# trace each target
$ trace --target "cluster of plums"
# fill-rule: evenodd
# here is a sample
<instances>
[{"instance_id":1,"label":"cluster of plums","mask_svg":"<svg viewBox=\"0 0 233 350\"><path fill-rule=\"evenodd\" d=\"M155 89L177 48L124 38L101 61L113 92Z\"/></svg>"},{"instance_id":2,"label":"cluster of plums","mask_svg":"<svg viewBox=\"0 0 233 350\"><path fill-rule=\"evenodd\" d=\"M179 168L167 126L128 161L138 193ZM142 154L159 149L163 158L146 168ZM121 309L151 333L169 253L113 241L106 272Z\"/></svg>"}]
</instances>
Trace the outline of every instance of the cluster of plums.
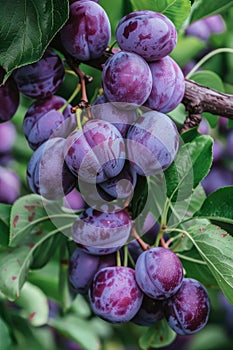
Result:
<instances>
[{"instance_id":1,"label":"cluster of plums","mask_svg":"<svg viewBox=\"0 0 233 350\"><path fill-rule=\"evenodd\" d=\"M116 266L116 262L115 255L111 253L102 255L98 252L90 254L78 246L73 253L70 263L70 282L72 287L77 293L88 294L90 304L95 314L108 321L114 323L132 322L138 325L145 326L151 326L165 317L172 329L178 334L182 335L195 333L204 327L208 320L210 307L208 295L204 286L196 280L184 277L182 265L176 254L167 248L159 247L151 248L141 253L136 260L135 268L127 266Z\"/></svg>"},{"instance_id":2,"label":"cluster of plums","mask_svg":"<svg viewBox=\"0 0 233 350\"><path fill-rule=\"evenodd\" d=\"M129 14L121 19L116 30L117 48L104 64L102 78L103 95L97 99L89 111L82 111L87 120L81 127L78 118L82 118L82 114L73 113L71 105L56 93L64 78L65 72L64 61L49 47L38 62L16 69L13 75L0 90L0 97L3 107L0 113L0 121L9 120L14 114L19 104L19 92L34 100L24 116L23 130L29 145L34 152L28 165L27 178L31 191L51 200L60 199L69 194L74 188L78 188L87 206L72 225L71 236L77 247L70 259L70 282L74 290L78 293L88 294L91 307L95 314L111 322L118 323L131 321L139 325L150 326L165 317L171 327L179 334L191 334L203 328L209 317L209 299L205 288L196 279L184 278L182 265L176 254L167 248L153 247L141 253L135 262L135 268L127 266L116 266L116 255L132 238L131 234L133 222L127 209L139 176L148 176L160 174L171 165L177 154L179 146L179 135L175 123L165 114L177 107L183 98L185 87L183 73L177 64L169 55L176 45L177 33L174 25L165 15L151 11L137 11ZM69 19L59 33L59 37L66 54L71 56L74 60L83 62L99 58L108 47L111 29L108 17L102 7L93 0L72 1ZM114 210L110 210L112 202L115 203Z\"/></svg>"}]
</instances>

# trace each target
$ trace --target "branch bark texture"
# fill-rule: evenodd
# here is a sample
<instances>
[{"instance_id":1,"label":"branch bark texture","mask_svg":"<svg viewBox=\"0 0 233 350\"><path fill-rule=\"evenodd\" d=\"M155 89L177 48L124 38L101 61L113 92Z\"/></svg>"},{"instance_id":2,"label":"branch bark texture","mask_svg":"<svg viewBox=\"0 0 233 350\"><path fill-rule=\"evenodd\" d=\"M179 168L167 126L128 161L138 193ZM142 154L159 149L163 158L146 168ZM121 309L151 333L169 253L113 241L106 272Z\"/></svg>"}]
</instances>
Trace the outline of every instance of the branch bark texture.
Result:
<instances>
[{"instance_id":1,"label":"branch bark texture","mask_svg":"<svg viewBox=\"0 0 233 350\"><path fill-rule=\"evenodd\" d=\"M185 80L185 94L182 102L185 106L187 111L194 115L200 115L204 112L208 112L217 115L223 116L229 119L233 119L233 95L222 93L199 84L191 80Z\"/></svg>"}]
</instances>

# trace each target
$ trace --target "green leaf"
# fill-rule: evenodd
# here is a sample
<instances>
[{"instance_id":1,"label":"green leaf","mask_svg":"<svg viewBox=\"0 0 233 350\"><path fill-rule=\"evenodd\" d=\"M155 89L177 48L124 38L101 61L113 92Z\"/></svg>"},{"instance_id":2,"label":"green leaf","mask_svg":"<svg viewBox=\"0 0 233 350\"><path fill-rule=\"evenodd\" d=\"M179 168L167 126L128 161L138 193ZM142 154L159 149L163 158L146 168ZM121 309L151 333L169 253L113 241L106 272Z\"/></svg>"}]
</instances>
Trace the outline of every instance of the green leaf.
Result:
<instances>
[{"instance_id":1,"label":"green leaf","mask_svg":"<svg viewBox=\"0 0 233 350\"><path fill-rule=\"evenodd\" d=\"M95 330L93 331L103 339L108 339L113 336L113 333L114 331L111 323L108 322L103 320L103 319L96 317L94 317L89 320L91 327Z\"/></svg>"},{"instance_id":2,"label":"green leaf","mask_svg":"<svg viewBox=\"0 0 233 350\"><path fill-rule=\"evenodd\" d=\"M18 315L14 314L12 316L12 322L14 326L14 333L16 344L11 346L10 350L23 350L27 349L40 350L56 350L59 348L55 344L51 330L47 327L35 327L30 324L27 320Z\"/></svg>"},{"instance_id":3,"label":"green leaf","mask_svg":"<svg viewBox=\"0 0 233 350\"><path fill-rule=\"evenodd\" d=\"M46 240L41 244L38 247L35 251L33 255L33 261L30 267L32 269L40 269L47 264L56 251L57 246L61 243L61 235L57 234L58 235L54 235Z\"/></svg>"},{"instance_id":4,"label":"green leaf","mask_svg":"<svg viewBox=\"0 0 233 350\"><path fill-rule=\"evenodd\" d=\"M191 4L189 0L130 0L134 11L143 10L150 10L162 13L168 17L175 25L178 30L180 29L182 25L189 15L191 10Z\"/></svg>"},{"instance_id":5,"label":"green leaf","mask_svg":"<svg viewBox=\"0 0 233 350\"><path fill-rule=\"evenodd\" d=\"M20 291L27 277L29 267L32 263L33 259L33 255L36 249L47 239L54 235L59 233L63 229L70 228L70 224L54 230L54 226L51 224L46 226L46 230L39 234L37 228L30 233L20 244L22 245L11 248L5 248L0 251L0 290L4 295L10 299L14 300L19 297Z\"/></svg>"},{"instance_id":6,"label":"green leaf","mask_svg":"<svg viewBox=\"0 0 233 350\"><path fill-rule=\"evenodd\" d=\"M0 290L5 296L11 300L15 300L19 296L19 292L24 283L26 279L29 266L32 260L32 255L30 254L31 250L29 246L22 246L18 248L9 249L5 249L0 251Z\"/></svg>"},{"instance_id":7,"label":"green leaf","mask_svg":"<svg viewBox=\"0 0 233 350\"><path fill-rule=\"evenodd\" d=\"M133 197L130 203L130 210L132 213L132 218L134 219L139 216L142 212L145 206L146 201L148 196L148 187L147 178L139 175L137 178L137 182L135 187Z\"/></svg>"},{"instance_id":8,"label":"green leaf","mask_svg":"<svg viewBox=\"0 0 233 350\"><path fill-rule=\"evenodd\" d=\"M43 230L43 220L49 220L48 215L45 210L44 205L48 202L42 200L42 197L36 194L30 194L25 196L24 196L15 201L12 207L10 223L10 238L9 245L13 247L21 243L25 236L29 234L33 230L34 226L38 226L38 230Z\"/></svg>"},{"instance_id":9,"label":"green leaf","mask_svg":"<svg viewBox=\"0 0 233 350\"><path fill-rule=\"evenodd\" d=\"M12 349L10 347L12 344L11 338L9 333L9 329L6 323L0 317L0 334L1 344L0 346L1 350L8 350Z\"/></svg>"},{"instance_id":10,"label":"green leaf","mask_svg":"<svg viewBox=\"0 0 233 350\"><path fill-rule=\"evenodd\" d=\"M212 71L206 70L202 70L204 71L195 72L197 73L192 74L191 79L202 85L206 86L206 87L214 89L219 91L224 92L224 86L222 80L219 75Z\"/></svg>"},{"instance_id":11,"label":"green leaf","mask_svg":"<svg viewBox=\"0 0 233 350\"><path fill-rule=\"evenodd\" d=\"M16 301L17 304L22 307L21 313L20 314L30 322L34 326L41 326L46 324L48 320L49 312L48 301L46 295L36 286L28 282L26 282L22 288L20 297Z\"/></svg>"},{"instance_id":12,"label":"green leaf","mask_svg":"<svg viewBox=\"0 0 233 350\"><path fill-rule=\"evenodd\" d=\"M176 124L177 125L183 126L183 125L185 121L187 116L187 111L186 113L185 107L181 102L175 109L168 113L168 114Z\"/></svg>"},{"instance_id":13,"label":"green leaf","mask_svg":"<svg viewBox=\"0 0 233 350\"><path fill-rule=\"evenodd\" d=\"M29 267L42 267L51 257L51 249L58 240L53 237L60 232L60 229L56 229L50 218L45 210L44 206L49 204L49 202L44 200L38 195L33 194L21 197L12 205L10 224L10 244L13 249L7 248L0 253L0 257L4 259L0 265L0 288L5 295L12 299L14 299L18 297L21 288L26 280ZM44 249L41 255L41 249Z\"/></svg>"},{"instance_id":14,"label":"green leaf","mask_svg":"<svg viewBox=\"0 0 233 350\"><path fill-rule=\"evenodd\" d=\"M229 118L228 123L228 128L233 128L233 120L230 120Z\"/></svg>"},{"instance_id":15,"label":"green leaf","mask_svg":"<svg viewBox=\"0 0 233 350\"><path fill-rule=\"evenodd\" d=\"M47 296L47 297L52 299L55 300L60 303L60 292L58 287L59 283L58 279L59 273L59 265L58 261L53 259L48 262L44 267L36 270L30 270L28 274L28 281L39 287Z\"/></svg>"},{"instance_id":16,"label":"green leaf","mask_svg":"<svg viewBox=\"0 0 233 350\"><path fill-rule=\"evenodd\" d=\"M157 221L161 215L162 212L166 201L166 189L167 187L166 180L164 174L158 175L148 177L148 197L145 209L146 214L148 209L152 214L153 214Z\"/></svg>"},{"instance_id":17,"label":"green leaf","mask_svg":"<svg viewBox=\"0 0 233 350\"><path fill-rule=\"evenodd\" d=\"M201 133L199 133L198 128L199 127L194 127L190 129L181 133L181 137L184 142L184 143L188 143L193 141L196 137L201 136Z\"/></svg>"},{"instance_id":18,"label":"green leaf","mask_svg":"<svg viewBox=\"0 0 233 350\"><path fill-rule=\"evenodd\" d=\"M111 2L108 0L101 0L101 1L100 5L103 7L107 14L111 25L111 42L112 44L115 40L115 34L116 28L120 19L121 18L126 14L125 11L126 1L124 0L111 1ZM130 12L129 10L127 13Z\"/></svg>"},{"instance_id":19,"label":"green leaf","mask_svg":"<svg viewBox=\"0 0 233 350\"><path fill-rule=\"evenodd\" d=\"M92 328L88 320L84 321L73 315L67 315L62 318L50 319L49 324L56 329L62 334L67 337L77 342L85 350L100 350L100 343L98 337Z\"/></svg>"},{"instance_id":20,"label":"green leaf","mask_svg":"<svg viewBox=\"0 0 233 350\"><path fill-rule=\"evenodd\" d=\"M134 193L134 195L130 204L130 210L132 213L132 217L135 223L138 233L142 234L143 230L143 226L145 219L149 212L152 213L156 220L159 221L166 199L166 182L163 174L159 175L144 177L142 176L138 177L138 181Z\"/></svg>"},{"instance_id":21,"label":"green leaf","mask_svg":"<svg viewBox=\"0 0 233 350\"><path fill-rule=\"evenodd\" d=\"M206 198L206 195L204 190L202 186L200 185L198 185L195 189L193 193L192 194L190 202L189 200L189 205L187 214L187 218L188 216L190 217L198 210L199 210Z\"/></svg>"},{"instance_id":22,"label":"green leaf","mask_svg":"<svg viewBox=\"0 0 233 350\"><path fill-rule=\"evenodd\" d=\"M199 331L192 340L190 345L189 350L217 350L221 349L230 350L232 347L232 342L231 337L226 336L226 330L222 323L221 322L215 323L211 323L209 322L200 333Z\"/></svg>"},{"instance_id":23,"label":"green leaf","mask_svg":"<svg viewBox=\"0 0 233 350\"><path fill-rule=\"evenodd\" d=\"M176 333L170 328L166 320L164 319L155 324L155 325L148 327L142 336L140 337L139 342L140 347L144 350L148 350L150 348L161 348L166 346L170 344L174 341L176 337Z\"/></svg>"},{"instance_id":24,"label":"green leaf","mask_svg":"<svg viewBox=\"0 0 233 350\"><path fill-rule=\"evenodd\" d=\"M8 245L9 237L9 231L10 219L11 205L0 203L0 246L6 246Z\"/></svg>"},{"instance_id":25,"label":"green leaf","mask_svg":"<svg viewBox=\"0 0 233 350\"><path fill-rule=\"evenodd\" d=\"M204 217L208 218L209 220L213 220L233 224L233 186L229 186L227 187L221 188L217 190L209 195L207 197L199 211L195 212L195 216Z\"/></svg>"},{"instance_id":26,"label":"green leaf","mask_svg":"<svg viewBox=\"0 0 233 350\"><path fill-rule=\"evenodd\" d=\"M14 247L15 246L19 245L24 238L33 232L37 231L37 235L41 235L44 231L48 231L48 228L59 227L73 223L77 216L63 212L58 202L48 201L36 194L30 194L19 198L14 204L12 208L11 214L10 227L10 246Z\"/></svg>"},{"instance_id":27,"label":"green leaf","mask_svg":"<svg viewBox=\"0 0 233 350\"><path fill-rule=\"evenodd\" d=\"M216 288L218 285L216 280L208 267L207 263L203 261L203 260L201 256L195 247L194 246L191 250L183 252L179 253L181 252L176 253L180 260L181 260L183 268L185 269L185 277L193 278L196 279L207 287L209 287ZM200 222L198 225L199 225L200 228Z\"/></svg>"},{"instance_id":28,"label":"green leaf","mask_svg":"<svg viewBox=\"0 0 233 350\"><path fill-rule=\"evenodd\" d=\"M188 227L192 226L196 223L209 223L208 219L196 218L194 221L193 216L196 211L200 209L206 197L206 195L201 185L198 185L194 190L190 197L183 200L176 201L175 203L170 203L172 210L173 218L173 224L180 225L183 229L187 229ZM189 239L187 243L187 240L184 236L179 244L181 251L184 249L186 250L191 248ZM192 217L192 221L188 220Z\"/></svg>"},{"instance_id":29,"label":"green leaf","mask_svg":"<svg viewBox=\"0 0 233 350\"><path fill-rule=\"evenodd\" d=\"M180 36L176 46L170 55L179 65L180 67L184 67L188 62L192 60L206 47L206 43L195 37L187 36ZM187 47L189 48L187 51Z\"/></svg>"},{"instance_id":30,"label":"green leaf","mask_svg":"<svg viewBox=\"0 0 233 350\"><path fill-rule=\"evenodd\" d=\"M30 0L15 1L13 5L11 1L0 0L1 15L0 20L0 65L4 67L8 72L7 76L9 76L14 69L37 61L40 59L48 45L55 35L61 28L68 18L69 11L68 0L44 0L40 1Z\"/></svg>"},{"instance_id":31,"label":"green leaf","mask_svg":"<svg viewBox=\"0 0 233 350\"><path fill-rule=\"evenodd\" d=\"M216 1L210 0L196 0L193 6L192 7L191 18L190 22L193 22L204 17L209 16L214 14L218 14L224 11L225 11L233 5L233 1L231 0L220 0Z\"/></svg>"},{"instance_id":32,"label":"green leaf","mask_svg":"<svg viewBox=\"0 0 233 350\"><path fill-rule=\"evenodd\" d=\"M213 141L211 137L207 135L201 135L192 140L192 142L183 145L180 149L174 162L165 172L166 181L167 185L167 196L173 200L179 199L179 200L187 198L191 195L192 191L208 173L212 162L212 149Z\"/></svg>"},{"instance_id":33,"label":"green leaf","mask_svg":"<svg viewBox=\"0 0 233 350\"><path fill-rule=\"evenodd\" d=\"M79 317L83 319L86 318L90 318L91 314L92 314L88 300L85 299L85 296L81 295L82 294L77 294L70 308L70 310L71 312L76 314ZM99 320L99 318L95 318L98 320Z\"/></svg>"},{"instance_id":34,"label":"green leaf","mask_svg":"<svg viewBox=\"0 0 233 350\"><path fill-rule=\"evenodd\" d=\"M146 199L147 201L148 191L148 178L144 176L140 176L140 174L137 178L137 181L136 186L134 191L134 195L132 199L132 209L134 217L135 217L142 212L142 211L144 207Z\"/></svg>"},{"instance_id":35,"label":"green leaf","mask_svg":"<svg viewBox=\"0 0 233 350\"><path fill-rule=\"evenodd\" d=\"M223 230L219 227L211 224L203 224L202 226L196 225L190 228L186 233L202 258L206 263L210 271L211 271L219 286L230 303L233 304L233 255L232 253L233 249L233 238L227 232Z\"/></svg>"}]
</instances>

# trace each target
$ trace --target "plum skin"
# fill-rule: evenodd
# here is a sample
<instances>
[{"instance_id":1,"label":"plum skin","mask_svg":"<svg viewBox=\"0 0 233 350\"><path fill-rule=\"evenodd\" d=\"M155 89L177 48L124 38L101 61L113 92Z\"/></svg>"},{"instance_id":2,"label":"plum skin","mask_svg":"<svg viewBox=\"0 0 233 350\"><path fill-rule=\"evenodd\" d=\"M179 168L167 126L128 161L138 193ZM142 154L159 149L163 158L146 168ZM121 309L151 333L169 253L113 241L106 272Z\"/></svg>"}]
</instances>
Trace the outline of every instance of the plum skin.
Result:
<instances>
[{"instance_id":1,"label":"plum skin","mask_svg":"<svg viewBox=\"0 0 233 350\"><path fill-rule=\"evenodd\" d=\"M92 119L85 123L82 130L78 130L71 133L66 140L65 151L65 160L68 167L73 174L81 180L91 183L99 183L104 181L119 174L123 168L125 161L125 147L123 138L118 129L109 122L97 119Z\"/></svg>"},{"instance_id":2,"label":"plum skin","mask_svg":"<svg viewBox=\"0 0 233 350\"><path fill-rule=\"evenodd\" d=\"M122 108L122 104L120 102L118 103L115 102L114 104L110 103L107 99L105 95L101 95L95 100L90 109L91 115L92 113L92 118L97 119L105 120L113 124L120 132L124 138L127 132L127 131L131 124L135 121L137 117L137 113L133 110L129 110Z\"/></svg>"},{"instance_id":3,"label":"plum skin","mask_svg":"<svg viewBox=\"0 0 233 350\"><path fill-rule=\"evenodd\" d=\"M19 106L20 98L19 92L15 81L12 76L7 79L4 85L0 86L0 103L1 107L0 112L0 123L5 122L13 118ZM4 68L0 67L0 81L2 81L5 74Z\"/></svg>"},{"instance_id":4,"label":"plum skin","mask_svg":"<svg viewBox=\"0 0 233 350\"><path fill-rule=\"evenodd\" d=\"M144 295L141 307L137 313L131 321L132 322L138 325L143 326L150 326L156 323L164 318L163 305L164 305L162 301L150 298L148 296Z\"/></svg>"},{"instance_id":5,"label":"plum skin","mask_svg":"<svg viewBox=\"0 0 233 350\"><path fill-rule=\"evenodd\" d=\"M91 59L95 59L101 56L107 47L111 36L111 28L109 19L104 9L98 4L92 1L77 1L71 4L69 18L67 22L60 32L61 41L64 47L69 54L81 61L86 61Z\"/></svg>"},{"instance_id":6,"label":"plum skin","mask_svg":"<svg viewBox=\"0 0 233 350\"><path fill-rule=\"evenodd\" d=\"M73 190L76 184L76 180L75 176L71 173L65 163L63 149L64 149L65 139L58 137L49 139L42 144L41 144L32 155L29 161L27 171L27 181L30 189L33 192L41 195L47 199L55 200L63 197Z\"/></svg>"},{"instance_id":7,"label":"plum skin","mask_svg":"<svg viewBox=\"0 0 233 350\"><path fill-rule=\"evenodd\" d=\"M164 308L165 312L165 316L170 326L177 334L184 335L188 335L193 334L201 330L205 326L208 321L210 308L210 303L207 291L203 285L195 279L189 278L184 278L182 285L178 292L166 302L166 306Z\"/></svg>"},{"instance_id":8,"label":"plum skin","mask_svg":"<svg viewBox=\"0 0 233 350\"><path fill-rule=\"evenodd\" d=\"M135 277L135 273L132 268L119 266L107 267L98 271L94 278L93 283L89 291L89 299L92 310L98 316L112 323L122 323L130 321L138 311L142 303L143 298L143 294L137 284Z\"/></svg>"},{"instance_id":9,"label":"plum skin","mask_svg":"<svg viewBox=\"0 0 233 350\"><path fill-rule=\"evenodd\" d=\"M150 94L152 86L152 77L151 72L147 63L142 57L134 53L122 51L120 51L109 58L106 62L103 69L102 78L104 93L109 102L117 102L117 107L122 103L123 108L132 109L144 104Z\"/></svg>"},{"instance_id":10,"label":"plum skin","mask_svg":"<svg viewBox=\"0 0 233 350\"><path fill-rule=\"evenodd\" d=\"M182 71L176 62L171 58L171 57L167 56L156 62L151 62L149 65L152 75L152 88L151 93L146 102L145 101L145 106L151 109L159 111L163 113L167 113L175 109L182 100L185 92L185 80Z\"/></svg>"},{"instance_id":11,"label":"plum skin","mask_svg":"<svg viewBox=\"0 0 233 350\"><path fill-rule=\"evenodd\" d=\"M166 299L170 297L176 293L182 285L183 277L183 268L181 263L179 259L175 253L170 250L166 248L160 247L156 247L145 251L141 254L139 256L136 263L135 270L136 279L138 284L145 294L151 298L162 300Z\"/></svg>"},{"instance_id":12,"label":"plum skin","mask_svg":"<svg viewBox=\"0 0 233 350\"><path fill-rule=\"evenodd\" d=\"M15 70L14 74L14 78L17 84L19 91L25 95L31 98L46 98L53 95L58 89L62 83L64 78L65 73L65 69L62 61L60 57L55 53L51 50L47 49L44 53L41 59L34 63L26 65Z\"/></svg>"},{"instance_id":13,"label":"plum skin","mask_svg":"<svg viewBox=\"0 0 233 350\"><path fill-rule=\"evenodd\" d=\"M166 115L160 112L154 111L149 111L140 116L136 121L129 129L126 136L126 145L128 153L128 157L133 167L137 173L143 176L148 176L161 173L169 167L174 160L178 151L179 145L179 134L176 126L172 120Z\"/></svg>"},{"instance_id":14,"label":"plum skin","mask_svg":"<svg viewBox=\"0 0 233 350\"><path fill-rule=\"evenodd\" d=\"M80 248L78 246L73 252L70 258L69 267L69 281L71 286L76 293L85 294L87 293L90 287L94 277L98 270L104 267L109 266L114 266L116 263L115 255L111 254L103 256L98 256L87 253Z\"/></svg>"},{"instance_id":15,"label":"plum skin","mask_svg":"<svg viewBox=\"0 0 233 350\"><path fill-rule=\"evenodd\" d=\"M71 230L71 235L74 241L86 252L95 255L104 255L113 253L122 247L128 240L132 226L132 223L128 213L123 210L110 213L98 211L90 207L80 214L73 224Z\"/></svg>"},{"instance_id":16,"label":"plum skin","mask_svg":"<svg viewBox=\"0 0 233 350\"><path fill-rule=\"evenodd\" d=\"M70 104L66 107L62 113L58 111L67 101L59 96L54 95L46 99L40 99L31 104L26 113L24 119L23 124L23 128L24 134L27 140L29 145L33 150L37 149L40 145L50 138L55 137L61 137L65 138L75 129L76 125L76 117L74 113L71 113L71 106Z\"/></svg>"},{"instance_id":17,"label":"plum skin","mask_svg":"<svg viewBox=\"0 0 233 350\"><path fill-rule=\"evenodd\" d=\"M19 198L20 194L21 182L16 172L10 169L0 166L0 189L1 187L0 194L0 203L11 204L13 204L16 199Z\"/></svg>"},{"instance_id":18,"label":"plum skin","mask_svg":"<svg viewBox=\"0 0 233 350\"><path fill-rule=\"evenodd\" d=\"M123 50L136 53L144 58L147 62L155 61L164 57L170 53L174 48L177 42L177 33L174 24L164 15L157 12L146 10L141 10L130 13L122 18L118 24L116 31L116 37L119 47Z\"/></svg>"},{"instance_id":19,"label":"plum skin","mask_svg":"<svg viewBox=\"0 0 233 350\"><path fill-rule=\"evenodd\" d=\"M0 155L2 155L6 154L11 151L14 144L16 140L16 128L14 124L10 121L5 121L7 122L0 123Z\"/></svg>"}]
</instances>

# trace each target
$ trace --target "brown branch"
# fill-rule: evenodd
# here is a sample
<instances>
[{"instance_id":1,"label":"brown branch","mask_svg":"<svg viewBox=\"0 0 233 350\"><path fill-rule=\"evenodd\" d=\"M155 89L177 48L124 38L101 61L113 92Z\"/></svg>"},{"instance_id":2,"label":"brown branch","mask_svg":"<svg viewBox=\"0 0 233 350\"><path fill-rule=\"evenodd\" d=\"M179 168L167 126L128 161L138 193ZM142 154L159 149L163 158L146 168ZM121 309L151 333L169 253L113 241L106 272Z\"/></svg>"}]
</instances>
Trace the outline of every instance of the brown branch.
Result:
<instances>
[{"instance_id":1,"label":"brown branch","mask_svg":"<svg viewBox=\"0 0 233 350\"><path fill-rule=\"evenodd\" d=\"M202 117L202 115L200 114L194 114L191 112L189 112L188 116L187 116L183 126L181 130L181 133L186 131L194 127L200 126L199 125L201 121Z\"/></svg>"},{"instance_id":2,"label":"brown branch","mask_svg":"<svg viewBox=\"0 0 233 350\"><path fill-rule=\"evenodd\" d=\"M233 95L222 93L199 84L191 80L185 79L185 94L182 102L185 106L187 111L193 115L200 115L204 112L208 112L217 115L223 116L229 119L233 119Z\"/></svg>"}]
</instances>

